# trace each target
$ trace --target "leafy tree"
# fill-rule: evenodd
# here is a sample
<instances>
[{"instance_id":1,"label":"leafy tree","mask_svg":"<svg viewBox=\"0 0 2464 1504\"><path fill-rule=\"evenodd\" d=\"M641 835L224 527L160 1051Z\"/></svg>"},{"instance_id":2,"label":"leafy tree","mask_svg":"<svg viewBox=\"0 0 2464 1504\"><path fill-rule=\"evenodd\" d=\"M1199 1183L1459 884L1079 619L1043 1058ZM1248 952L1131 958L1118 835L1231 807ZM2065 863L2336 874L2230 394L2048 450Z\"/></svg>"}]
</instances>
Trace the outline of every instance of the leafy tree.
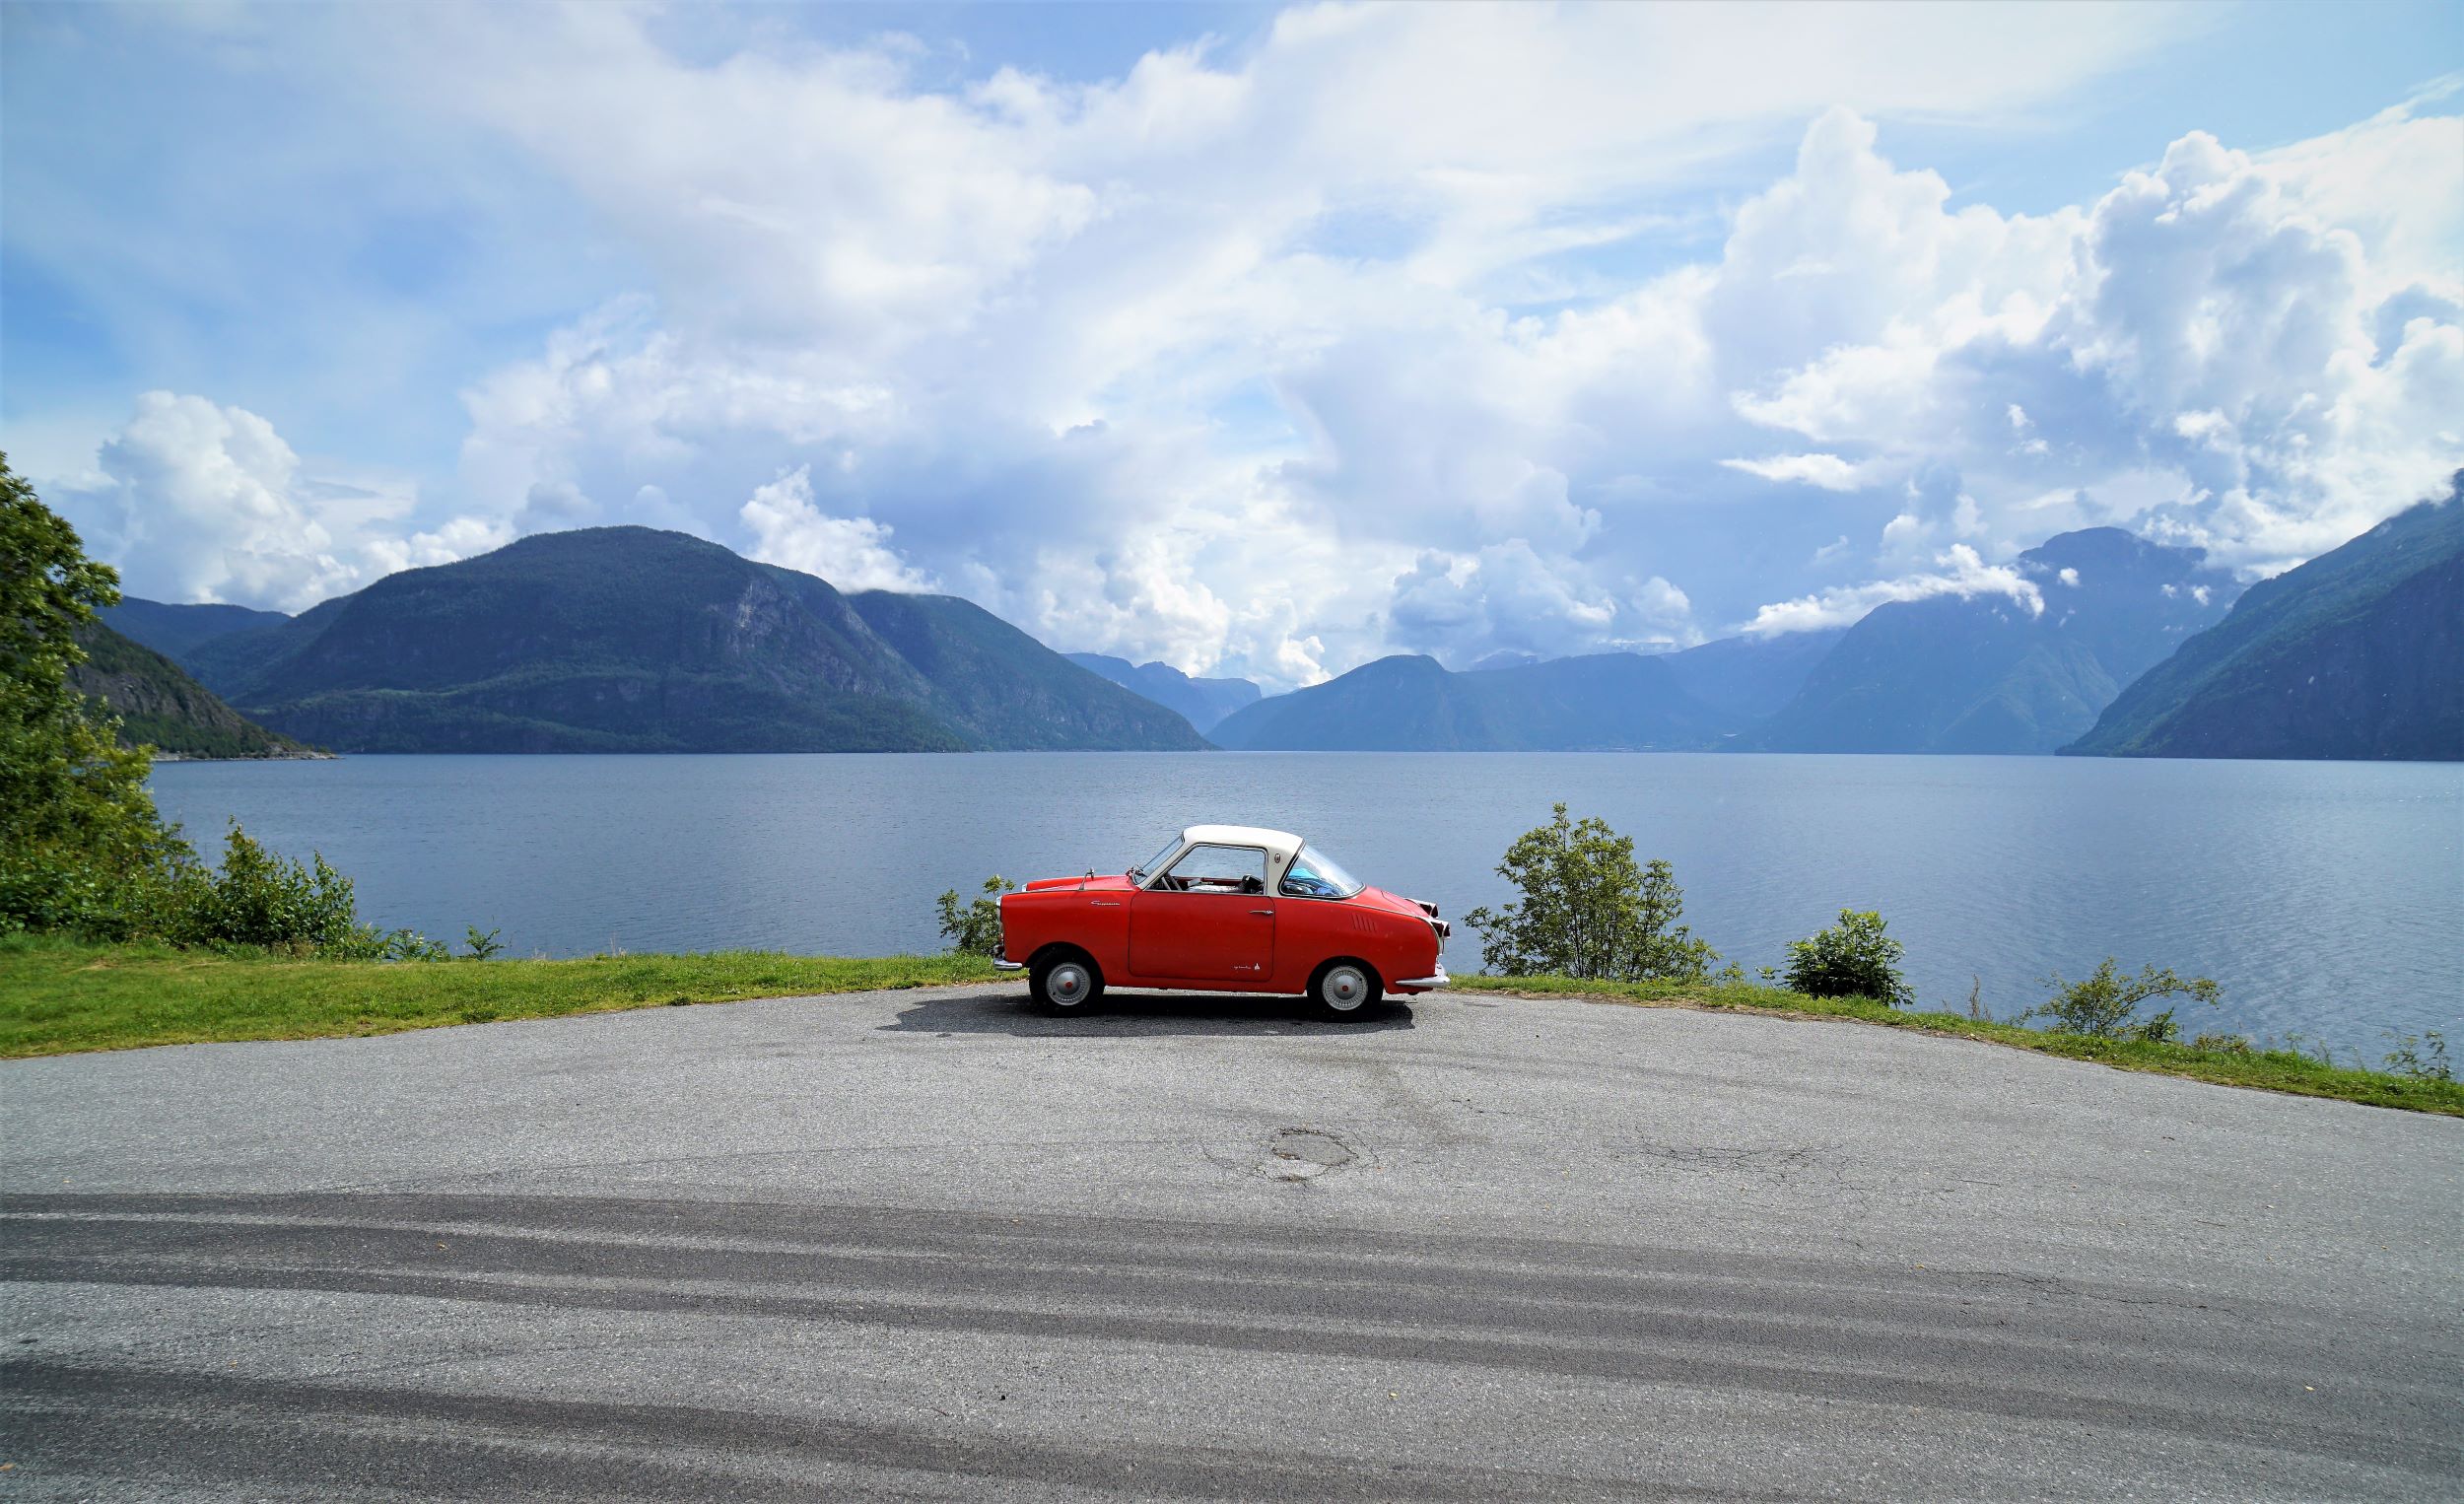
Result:
<instances>
[{"instance_id":1,"label":"leafy tree","mask_svg":"<svg viewBox=\"0 0 2464 1504\"><path fill-rule=\"evenodd\" d=\"M2120 973L2115 959L2107 956L2089 978L2068 983L2057 974L2046 980L2056 992L2047 1002L2020 1015L2020 1021L2041 1017L2050 1019L2055 1032L2155 1042L2177 1042L2180 1036L2172 1007L2143 1020L2136 1016L2139 1004L2153 999L2179 995L2216 1005L2222 993L2217 982L2206 978L2181 979L2172 970L2147 966L2137 978Z\"/></svg>"},{"instance_id":2,"label":"leafy tree","mask_svg":"<svg viewBox=\"0 0 2464 1504\"><path fill-rule=\"evenodd\" d=\"M991 956L998 949L1001 941L998 896L1016 890L1016 886L997 874L985 880L980 897L962 906L958 890L947 890L936 899L940 933L953 952Z\"/></svg>"},{"instance_id":3,"label":"leafy tree","mask_svg":"<svg viewBox=\"0 0 2464 1504\"><path fill-rule=\"evenodd\" d=\"M1878 913L1841 910L1837 923L1808 938L1787 942L1790 958L1786 968L1786 986L1792 991L1814 997L1860 996L1873 998L1894 1007L1912 1004L1915 995L1898 969L1905 947L1885 934L1886 923ZM1980 1004L1972 997L1972 1011Z\"/></svg>"},{"instance_id":4,"label":"leafy tree","mask_svg":"<svg viewBox=\"0 0 2464 1504\"><path fill-rule=\"evenodd\" d=\"M50 511L0 454L0 930L71 928L108 934L128 932L131 900L188 857L187 848L159 818L145 786L151 760L146 749L116 746L116 719L71 687L68 673L84 656L73 635L119 596L115 571L87 557L72 525Z\"/></svg>"},{"instance_id":5,"label":"leafy tree","mask_svg":"<svg viewBox=\"0 0 2464 1504\"><path fill-rule=\"evenodd\" d=\"M445 948L407 930L380 931L357 922L352 884L317 856L309 867L268 852L234 824L221 870L209 869L157 812L147 789L150 749L116 745L117 718L72 687L69 672L85 657L75 635L120 597L115 571L87 557L74 527L49 510L0 454L0 931L64 930L108 939L151 934L177 944L276 947L380 959L443 958Z\"/></svg>"},{"instance_id":6,"label":"leafy tree","mask_svg":"<svg viewBox=\"0 0 2464 1504\"><path fill-rule=\"evenodd\" d=\"M1720 955L1679 922L1683 896L1666 859L1637 865L1633 842L1595 817L1571 821L1566 803L1554 803L1551 823L1527 832L1510 846L1496 871L1516 886L1521 900L1494 912L1484 905L1465 915L1465 923L1484 933L1483 966L1492 973L1517 976L1559 975L1588 980L1701 982Z\"/></svg>"}]
</instances>

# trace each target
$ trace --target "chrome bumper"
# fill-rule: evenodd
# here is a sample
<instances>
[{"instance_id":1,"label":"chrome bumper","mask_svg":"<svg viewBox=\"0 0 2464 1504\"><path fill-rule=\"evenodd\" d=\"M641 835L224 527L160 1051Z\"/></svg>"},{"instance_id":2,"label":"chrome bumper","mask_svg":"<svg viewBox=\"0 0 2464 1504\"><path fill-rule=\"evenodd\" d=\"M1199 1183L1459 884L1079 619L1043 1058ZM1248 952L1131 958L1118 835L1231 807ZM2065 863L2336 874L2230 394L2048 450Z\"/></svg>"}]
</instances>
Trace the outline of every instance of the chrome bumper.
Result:
<instances>
[{"instance_id":1,"label":"chrome bumper","mask_svg":"<svg viewBox=\"0 0 2464 1504\"><path fill-rule=\"evenodd\" d=\"M1429 989L1445 987L1451 985L1451 979L1441 965L1434 975L1426 978L1399 980L1392 985L1399 988L1416 988Z\"/></svg>"},{"instance_id":2,"label":"chrome bumper","mask_svg":"<svg viewBox=\"0 0 2464 1504\"><path fill-rule=\"evenodd\" d=\"M992 958L992 963L997 971L1012 972L1027 970L1026 964L1012 961L997 955Z\"/></svg>"}]
</instances>

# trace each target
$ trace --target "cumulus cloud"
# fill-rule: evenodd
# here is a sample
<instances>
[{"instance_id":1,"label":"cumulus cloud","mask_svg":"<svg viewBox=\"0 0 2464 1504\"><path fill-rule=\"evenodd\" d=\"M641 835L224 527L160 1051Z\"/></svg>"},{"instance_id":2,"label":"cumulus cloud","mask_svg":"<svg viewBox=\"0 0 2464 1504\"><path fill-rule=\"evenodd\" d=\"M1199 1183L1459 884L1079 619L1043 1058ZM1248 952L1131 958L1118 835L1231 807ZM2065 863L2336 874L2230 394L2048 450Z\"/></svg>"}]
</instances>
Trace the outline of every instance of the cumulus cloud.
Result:
<instances>
[{"instance_id":1,"label":"cumulus cloud","mask_svg":"<svg viewBox=\"0 0 2464 1504\"><path fill-rule=\"evenodd\" d=\"M589 215L588 261L630 289L578 295L526 351L471 373L449 505L386 484L327 495L220 408L229 435L156 475L133 447L109 480L132 559L197 592L285 602L510 533L625 519L686 529L856 587L937 582L1058 645L1304 684L1389 650L1562 652L1832 624L1872 602L1947 592L2035 598L1998 563L2067 527L2119 524L2255 574L2331 547L2440 484L2464 458L2464 308L2456 196L2422 192L2464 149L2459 123L2416 101L2344 130L2254 157L2202 134L2144 144L2151 162L2086 203L2031 215L1961 203L1942 176L1884 152L1892 120L2013 122L2209 22L2200 8L1799 8L1782 27L1751 7L1295 7L1246 45L1159 48L1112 78L1070 82L1012 68L940 83L901 44L825 45L713 12L690 49L652 14L615 6L318 13L355 85L513 160ZM1795 143L1794 161L1740 183L1737 165Z\"/></svg>"},{"instance_id":2,"label":"cumulus cloud","mask_svg":"<svg viewBox=\"0 0 2464 1504\"><path fill-rule=\"evenodd\" d=\"M1881 604L1949 595L1966 599L1981 595L2002 595L2032 616L2041 614L2045 606L2039 588L2013 567L1986 564L1973 548L1959 543L1936 557L1934 571L1820 592L1763 606L1744 630L1762 637L1851 625Z\"/></svg>"},{"instance_id":3,"label":"cumulus cloud","mask_svg":"<svg viewBox=\"0 0 2464 1504\"><path fill-rule=\"evenodd\" d=\"M895 529L905 561L1057 641L1294 682L1399 648L1452 652L1482 635L1551 652L1699 636L1687 559L1640 523L1654 498L1686 492L1743 436L1728 390L1768 359L1719 346L1755 322L1695 268L1640 288L1555 265L1672 222L1637 205L1834 100L1849 77L1856 103L1969 117L2054 95L2164 39L2110 10L1983 18L1908 12L1930 38L1923 57L1849 17L1807 11L1783 35L1742 11L1298 8L1236 62L1201 46L1152 53L1115 81L1069 85L1010 69L956 92L920 89L893 48L678 59L628 12L460 14L459 25L514 34L455 96L456 106L549 164L650 255L656 295L608 307L471 387L465 484L507 500L545 482L611 496L650 482L680 498L809 466L816 511ZM1777 232L1744 239L1808 295L1778 348L1811 354L1828 337L1819 291ZM1760 60L1750 79L1709 88L1683 57L1732 54L1751 40ZM1579 284L1587 293L1546 317L1514 317L1498 301ZM1803 472L1816 486L1844 490L1865 471L1845 459ZM747 510L734 518L763 550L786 547ZM1091 466L1070 452L1086 434L1105 457ZM1060 473L1084 488L1044 502ZM2033 37L2023 63L2007 27Z\"/></svg>"},{"instance_id":4,"label":"cumulus cloud","mask_svg":"<svg viewBox=\"0 0 2464 1504\"><path fill-rule=\"evenodd\" d=\"M2417 121L2400 109L2363 127L2258 160L2194 131L2087 209L2031 220L1975 208L1946 214L1940 178L1887 167L1867 130L1834 118L1810 133L1799 176L1817 162L1838 180L1862 182L1865 330L1850 327L1855 297L1833 308L1835 340L1812 359L1739 395L1742 416L1818 442L1856 441L1960 479L1955 510L1903 510L1883 532L1886 552L1950 530L2007 553L2057 527L2108 520L2208 548L2216 562L2260 574L2327 549L2442 485L2464 457L2464 426L2430 409L2463 400L2455 307L2425 291L2427 219L2386 165L2464 141L2456 120ZM1792 183L1741 214L1741 234L1814 193ZM2380 308L2392 300L2416 314L2392 327Z\"/></svg>"},{"instance_id":5,"label":"cumulus cloud","mask_svg":"<svg viewBox=\"0 0 2464 1504\"><path fill-rule=\"evenodd\" d=\"M100 448L97 479L56 497L71 518L91 526L96 550L120 565L127 593L176 602L226 601L298 610L400 569L444 563L501 546L515 535L504 522L458 515L427 531L403 526L417 500L405 487L312 475L265 418L198 396L152 390L140 396L130 420Z\"/></svg>"},{"instance_id":6,"label":"cumulus cloud","mask_svg":"<svg viewBox=\"0 0 2464 1504\"><path fill-rule=\"evenodd\" d=\"M756 538L751 557L825 579L843 590L927 591L934 588L934 581L905 563L890 545L891 529L868 518L826 515L814 507L808 468L800 468L757 489L739 513Z\"/></svg>"}]
</instances>

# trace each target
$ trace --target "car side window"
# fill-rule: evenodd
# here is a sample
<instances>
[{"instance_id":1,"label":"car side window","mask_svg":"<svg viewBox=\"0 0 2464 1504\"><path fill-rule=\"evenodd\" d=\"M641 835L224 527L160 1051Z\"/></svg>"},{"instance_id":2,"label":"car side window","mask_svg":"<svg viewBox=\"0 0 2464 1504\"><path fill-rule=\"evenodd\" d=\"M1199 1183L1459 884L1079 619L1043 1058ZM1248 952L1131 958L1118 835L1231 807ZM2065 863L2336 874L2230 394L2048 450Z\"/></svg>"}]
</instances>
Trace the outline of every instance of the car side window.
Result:
<instances>
[{"instance_id":1,"label":"car side window","mask_svg":"<svg viewBox=\"0 0 2464 1504\"><path fill-rule=\"evenodd\" d=\"M1284 896L1334 899L1345 896L1341 889L1312 869L1305 854L1294 859L1279 885L1280 891Z\"/></svg>"},{"instance_id":2,"label":"car side window","mask_svg":"<svg viewBox=\"0 0 2464 1504\"><path fill-rule=\"evenodd\" d=\"M1265 893L1266 853L1259 849L1201 844L1192 847L1157 885L1160 890L1259 894Z\"/></svg>"}]
</instances>

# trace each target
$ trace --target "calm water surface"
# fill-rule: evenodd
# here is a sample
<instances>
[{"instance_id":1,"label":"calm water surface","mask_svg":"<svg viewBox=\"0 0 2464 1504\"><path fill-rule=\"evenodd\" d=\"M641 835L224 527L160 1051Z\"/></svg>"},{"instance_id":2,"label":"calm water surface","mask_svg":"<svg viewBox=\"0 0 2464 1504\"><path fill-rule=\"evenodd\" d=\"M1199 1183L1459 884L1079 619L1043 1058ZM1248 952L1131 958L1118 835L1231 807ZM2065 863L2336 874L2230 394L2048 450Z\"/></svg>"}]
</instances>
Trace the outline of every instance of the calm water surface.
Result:
<instances>
[{"instance_id":1,"label":"calm water surface","mask_svg":"<svg viewBox=\"0 0 2464 1504\"><path fill-rule=\"evenodd\" d=\"M2219 978L2226 1004L2188 1021L2264 1035L2296 1032L2378 1054L2384 1029L2464 1031L2464 766L1854 756L1248 753L586 757L355 757L329 762L163 764L154 776L162 809L207 845L233 816L276 849L301 856L315 849L357 880L364 918L458 939L466 923L501 928L513 955L747 947L866 955L936 948L932 896L997 872L1016 878L1127 867L1181 825L1213 819L1293 829L1322 844L1369 881L1441 904L1449 915L1510 897L1492 870L1506 846L1562 800L1636 837L1640 853L1673 859L1695 930L1750 969L1849 907L1881 911L1907 945L1910 975L1926 1004L1965 1003L1974 977L1997 1015L2042 1000L2045 973L2082 974L2107 953ZM1459 932L1449 961L1474 970L1478 939Z\"/></svg>"}]
</instances>

